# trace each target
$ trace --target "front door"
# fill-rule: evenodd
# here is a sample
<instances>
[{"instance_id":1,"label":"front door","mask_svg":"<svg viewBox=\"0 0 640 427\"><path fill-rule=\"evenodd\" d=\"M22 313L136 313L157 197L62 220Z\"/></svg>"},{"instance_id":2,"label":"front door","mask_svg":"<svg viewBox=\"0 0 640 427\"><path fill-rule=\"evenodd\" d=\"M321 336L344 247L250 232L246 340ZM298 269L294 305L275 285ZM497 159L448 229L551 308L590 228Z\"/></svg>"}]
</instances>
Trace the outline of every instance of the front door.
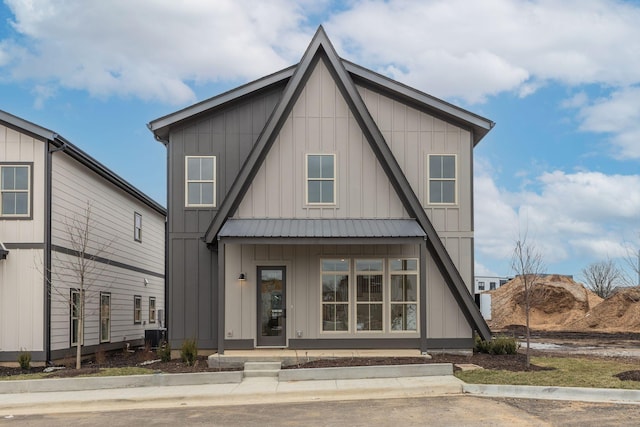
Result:
<instances>
[{"instance_id":1,"label":"front door","mask_svg":"<svg viewBox=\"0 0 640 427\"><path fill-rule=\"evenodd\" d=\"M257 288L257 315L258 323L257 346L269 346L286 347L286 310L285 297L286 293L285 280L285 267L281 267L257 267L257 274L258 279Z\"/></svg>"}]
</instances>

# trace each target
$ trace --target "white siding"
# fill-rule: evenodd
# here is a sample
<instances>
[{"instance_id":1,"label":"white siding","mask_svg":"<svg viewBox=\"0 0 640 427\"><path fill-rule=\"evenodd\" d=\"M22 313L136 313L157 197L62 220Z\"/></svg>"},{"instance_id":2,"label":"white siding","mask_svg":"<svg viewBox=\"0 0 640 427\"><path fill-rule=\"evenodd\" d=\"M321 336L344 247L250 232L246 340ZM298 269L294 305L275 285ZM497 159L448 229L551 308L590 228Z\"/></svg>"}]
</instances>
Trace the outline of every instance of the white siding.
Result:
<instances>
[{"instance_id":1,"label":"white siding","mask_svg":"<svg viewBox=\"0 0 640 427\"><path fill-rule=\"evenodd\" d=\"M43 351L44 324L43 313L44 302L43 279L42 271L38 269L38 261L42 262L43 255L42 250L28 249L12 249L7 259L0 262L0 352L11 351Z\"/></svg>"},{"instance_id":2,"label":"white siding","mask_svg":"<svg viewBox=\"0 0 640 427\"><path fill-rule=\"evenodd\" d=\"M4 126L0 125L0 163L11 162L33 162L32 201L32 207L33 219L25 220L0 220L0 240L4 243L42 243L44 239L44 166L46 144L41 141Z\"/></svg>"},{"instance_id":3,"label":"white siding","mask_svg":"<svg viewBox=\"0 0 640 427\"><path fill-rule=\"evenodd\" d=\"M326 66L320 61L306 84L237 211L236 217L243 218L408 218L407 213L349 109ZM305 189L306 183L305 154L336 154L336 206L306 206Z\"/></svg>"},{"instance_id":4,"label":"white siding","mask_svg":"<svg viewBox=\"0 0 640 427\"><path fill-rule=\"evenodd\" d=\"M91 253L95 254L99 248L105 249L99 255L111 263L95 262L96 274L91 278L87 295L87 316L85 328L85 345L99 344L99 291L111 293L111 342L136 340L143 338L145 329L159 326L147 324L149 296L156 297L156 310L164 309L164 279L155 275L164 275L164 217L100 177L65 154L60 152L53 154L52 226L52 245L74 250L67 228L74 218L82 218L88 202L92 205L91 219L93 223L90 229L92 236ZM69 288L77 287L77 280L66 275L61 270L73 257L55 250L52 254L54 289L52 293L52 350L69 348ZM134 324L133 318L134 294L142 297L142 324ZM142 214L142 243L134 241L134 212ZM143 269L140 273L134 269Z\"/></svg>"},{"instance_id":5,"label":"white siding","mask_svg":"<svg viewBox=\"0 0 640 427\"><path fill-rule=\"evenodd\" d=\"M6 260L0 261L0 352L43 351L44 325L43 313L44 305L43 253L41 249L18 249L12 248ZM0 241L6 244L21 244L37 248L42 246L44 239L44 174L45 144L41 141L7 127L0 125L0 163L25 162L32 163L31 201L32 219L13 220L0 218Z\"/></svg>"}]
</instances>

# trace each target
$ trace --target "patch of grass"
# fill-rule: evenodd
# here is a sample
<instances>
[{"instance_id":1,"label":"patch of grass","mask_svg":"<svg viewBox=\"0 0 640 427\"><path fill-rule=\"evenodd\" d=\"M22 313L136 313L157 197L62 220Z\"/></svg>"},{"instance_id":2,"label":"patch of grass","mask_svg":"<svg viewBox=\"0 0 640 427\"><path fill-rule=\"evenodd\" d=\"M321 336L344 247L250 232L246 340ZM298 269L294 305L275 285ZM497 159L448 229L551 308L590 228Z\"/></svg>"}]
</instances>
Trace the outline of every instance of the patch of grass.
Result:
<instances>
[{"instance_id":1,"label":"patch of grass","mask_svg":"<svg viewBox=\"0 0 640 427\"><path fill-rule=\"evenodd\" d=\"M138 367L121 367L119 368L105 368L98 370L100 371L87 374L80 375L76 377L96 377L117 376L140 375L146 375L156 373L153 369ZM56 378L57 376L56 372L49 373L41 372L37 372L35 373L23 374L0 377L0 381L24 380L43 379L51 377Z\"/></svg>"},{"instance_id":2,"label":"patch of grass","mask_svg":"<svg viewBox=\"0 0 640 427\"><path fill-rule=\"evenodd\" d=\"M94 377L117 376L138 375L142 375L153 374L154 370L146 368L140 367L123 367L119 368L106 368L102 369L97 373L92 374L87 376Z\"/></svg>"},{"instance_id":3,"label":"patch of grass","mask_svg":"<svg viewBox=\"0 0 640 427\"><path fill-rule=\"evenodd\" d=\"M532 357L531 362L536 365L553 368L553 370L521 372L515 372L500 370L488 370L460 371L455 374L458 378L468 383L487 384L525 385L602 388L635 389L640 389L640 382L632 381L622 381L612 375L626 371L640 369L637 364L612 361L577 358L551 357Z\"/></svg>"}]
</instances>

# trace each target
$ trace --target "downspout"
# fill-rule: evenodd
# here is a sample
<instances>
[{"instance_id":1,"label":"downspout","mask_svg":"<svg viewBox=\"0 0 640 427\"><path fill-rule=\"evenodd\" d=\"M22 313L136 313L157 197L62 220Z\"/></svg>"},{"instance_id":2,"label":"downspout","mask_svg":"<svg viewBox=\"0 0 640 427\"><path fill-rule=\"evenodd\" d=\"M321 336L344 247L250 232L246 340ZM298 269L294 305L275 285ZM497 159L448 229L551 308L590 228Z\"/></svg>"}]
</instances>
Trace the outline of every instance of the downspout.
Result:
<instances>
[{"instance_id":1,"label":"downspout","mask_svg":"<svg viewBox=\"0 0 640 427\"><path fill-rule=\"evenodd\" d=\"M45 333L44 339L45 355L45 360L47 364L51 363L51 279L52 259L51 255L52 239L52 154L65 149L65 143L56 148L51 148L51 141L47 141L47 151L45 155L45 219L44 242L44 269L45 307L44 311Z\"/></svg>"}]
</instances>

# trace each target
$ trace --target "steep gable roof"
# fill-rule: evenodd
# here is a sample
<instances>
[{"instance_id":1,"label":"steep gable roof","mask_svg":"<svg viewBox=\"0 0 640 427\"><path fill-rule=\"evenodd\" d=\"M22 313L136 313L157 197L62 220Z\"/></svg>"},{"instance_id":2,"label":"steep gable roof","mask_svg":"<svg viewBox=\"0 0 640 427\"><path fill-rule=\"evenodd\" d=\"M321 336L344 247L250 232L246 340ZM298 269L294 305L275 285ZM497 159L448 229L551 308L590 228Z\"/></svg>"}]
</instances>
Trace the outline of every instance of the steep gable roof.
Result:
<instances>
[{"instance_id":1,"label":"steep gable roof","mask_svg":"<svg viewBox=\"0 0 640 427\"><path fill-rule=\"evenodd\" d=\"M365 105L350 75L334 49L322 27L319 28L284 90L282 96L231 187L226 197L205 233L204 239L208 244L213 244L220 230L229 217L233 215L263 162L278 133L286 119L315 64L320 60L324 60L332 74L340 91L359 126L407 211L419 222L427 236L427 246L454 297L470 325L473 325L484 339L490 339L491 333L475 304L465 284L436 231L396 160L382 134Z\"/></svg>"}]
</instances>

